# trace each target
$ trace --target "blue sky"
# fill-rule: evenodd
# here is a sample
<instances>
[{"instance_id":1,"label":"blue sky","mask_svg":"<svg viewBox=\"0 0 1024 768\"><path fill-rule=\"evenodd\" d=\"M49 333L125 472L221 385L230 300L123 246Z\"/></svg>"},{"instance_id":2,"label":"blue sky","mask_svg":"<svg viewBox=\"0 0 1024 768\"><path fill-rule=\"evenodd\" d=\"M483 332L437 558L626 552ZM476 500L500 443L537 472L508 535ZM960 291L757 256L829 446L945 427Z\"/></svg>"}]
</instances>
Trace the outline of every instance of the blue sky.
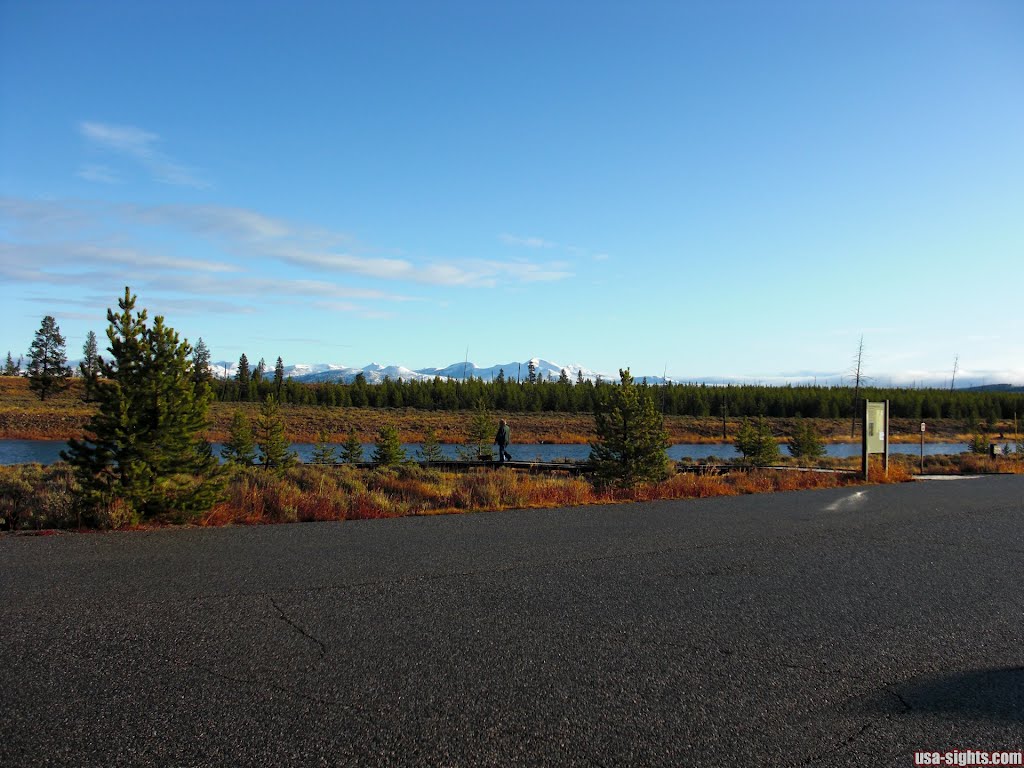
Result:
<instances>
[{"instance_id":1,"label":"blue sky","mask_svg":"<svg viewBox=\"0 0 1024 768\"><path fill-rule=\"evenodd\" d=\"M202 335L216 360L251 359L440 367L468 356L480 366L538 357L610 373L621 367L682 380L721 377L773 380L804 375L835 383L847 371L863 333L866 372L882 382L947 381L957 354L962 383L1024 380L1024 4L1017 2L196 2L0 0L0 354L24 354L44 314L55 315L75 358L89 329L103 336L106 311L129 284L144 305L193 341Z\"/></svg>"}]
</instances>

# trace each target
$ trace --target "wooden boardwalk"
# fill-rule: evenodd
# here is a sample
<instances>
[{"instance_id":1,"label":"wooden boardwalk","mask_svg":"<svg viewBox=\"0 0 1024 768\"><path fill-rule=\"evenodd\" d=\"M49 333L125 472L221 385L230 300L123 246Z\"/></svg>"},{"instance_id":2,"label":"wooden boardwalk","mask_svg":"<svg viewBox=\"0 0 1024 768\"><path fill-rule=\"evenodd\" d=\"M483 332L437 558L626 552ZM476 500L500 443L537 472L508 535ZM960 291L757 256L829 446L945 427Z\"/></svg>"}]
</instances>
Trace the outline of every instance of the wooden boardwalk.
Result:
<instances>
[{"instance_id":1,"label":"wooden boardwalk","mask_svg":"<svg viewBox=\"0 0 1024 768\"><path fill-rule=\"evenodd\" d=\"M595 468L588 462L568 462L508 461L501 463L495 460L444 460L435 462L406 462L427 469L456 472L485 469L495 470L504 469L534 474L553 473L562 473L574 476L592 474ZM732 472L748 472L753 470L790 471L832 474L856 474L858 470L786 466L766 466L762 467L738 464L676 465L676 472L689 473L726 474ZM380 466L374 462L361 462L351 465L363 469L372 469ZM330 466L345 466L338 463Z\"/></svg>"}]
</instances>

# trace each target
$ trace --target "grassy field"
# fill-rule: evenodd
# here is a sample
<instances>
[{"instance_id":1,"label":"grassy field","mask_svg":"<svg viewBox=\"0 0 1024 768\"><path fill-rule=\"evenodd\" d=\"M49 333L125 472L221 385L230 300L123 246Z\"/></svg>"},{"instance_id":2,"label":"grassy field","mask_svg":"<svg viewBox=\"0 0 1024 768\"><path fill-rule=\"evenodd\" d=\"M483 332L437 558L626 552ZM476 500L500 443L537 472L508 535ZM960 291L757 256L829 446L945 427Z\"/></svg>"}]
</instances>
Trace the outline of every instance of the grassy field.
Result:
<instances>
[{"instance_id":1,"label":"grassy field","mask_svg":"<svg viewBox=\"0 0 1024 768\"><path fill-rule=\"evenodd\" d=\"M420 442L431 427L441 443L461 443L466 441L473 413L464 411L428 411L413 409L335 408L281 405L288 438L295 442L315 442L320 431L326 431L331 441L342 441L353 428L364 442L373 442L380 427L389 424L398 428L402 442ZM81 435L94 406L82 402L81 381L74 381L67 391L41 402L29 389L27 379L18 377L0 377L0 439L31 439L64 440ZM590 414L548 413L495 413L491 414L496 425L498 418L506 418L512 427L514 443L585 444L594 439L594 420ZM664 419L671 443L723 443L722 419L668 416ZM232 414L240 409L255 417L259 406L255 403L215 403L211 406L208 439L221 442L228 436ZM964 441L970 434L963 420L944 419L928 421L927 441ZM814 419L814 423L825 441L850 441L850 419ZM917 442L920 437L918 420L892 419L891 434L894 442ZM792 432L797 419L767 419L780 441ZM727 441L734 437L740 425L740 419L728 419L726 426ZM1013 435L1012 421L996 425L994 434Z\"/></svg>"},{"instance_id":2,"label":"grassy field","mask_svg":"<svg viewBox=\"0 0 1024 768\"><path fill-rule=\"evenodd\" d=\"M70 468L62 463L49 466L31 465L0 466L0 530L44 530L78 528L120 529L179 524L212 526L348 520L530 508L546 508L639 501L709 497L855 485L863 482L856 475L762 470L726 473L711 469L693 473L678 473L661 483L645 484L629 489L599 488L584 478L521 473L508 469L479 469L462 472L443 472L411 465L372 469L343 465L336 466L300 465L280 474L256 468L225 467L225 485L221 501L205 512L193 517L172 516L142 521L118 498L80 518L74 502L79 490ZM906 471L894 466L887 479L875 472L874 482L899 482L908 479Z\"/></svg>"}]
</instances>

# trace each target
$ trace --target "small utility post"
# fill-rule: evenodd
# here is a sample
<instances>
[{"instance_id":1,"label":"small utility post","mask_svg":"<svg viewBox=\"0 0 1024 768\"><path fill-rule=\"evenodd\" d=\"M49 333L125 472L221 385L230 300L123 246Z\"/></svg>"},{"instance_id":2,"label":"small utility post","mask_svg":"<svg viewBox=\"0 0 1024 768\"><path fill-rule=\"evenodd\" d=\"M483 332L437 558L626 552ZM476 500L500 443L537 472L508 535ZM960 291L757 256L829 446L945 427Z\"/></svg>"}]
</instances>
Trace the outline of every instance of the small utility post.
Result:
<instances>
[{"instance_id":1,"label":"small utility post","mask_svg":"<svg viewBox=\"0 0 1024 768\"><path fill-rule=\"evenodd\" d=\"M926 428L926 422L921 422L920 427L920 474L924 475L924 444Z\"/></svg>"}]
</instances>

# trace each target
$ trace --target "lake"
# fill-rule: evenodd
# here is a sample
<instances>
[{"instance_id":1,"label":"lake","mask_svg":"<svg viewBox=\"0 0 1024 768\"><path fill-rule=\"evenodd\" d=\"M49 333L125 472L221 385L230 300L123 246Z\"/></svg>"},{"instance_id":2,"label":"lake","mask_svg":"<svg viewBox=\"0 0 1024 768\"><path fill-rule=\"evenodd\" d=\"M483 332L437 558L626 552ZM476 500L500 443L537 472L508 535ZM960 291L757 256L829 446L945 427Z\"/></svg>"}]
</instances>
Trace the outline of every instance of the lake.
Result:
<instances>
[{"instance_id":1,"label":"lake","mask_svg":"<svg viewBox=\"0 0 1024 768\"><path fill-rule=\"evenodd\" d=\"M67 444L61 441L20 440L0 440L0 465L27 463L49 464L58 461L60 452ZM586 445L562 444L512 444L510 452L515 460L550 461L564 459L583 461L589 457L590 448ZM685 457L693 459L730 459L738 456L733 444L678 444L670 446L667 453L671 459L678 460ZM842 458L860 455L861 446L860 442L826 444L827 455ZM925 455L964 453L967 449L966 443L925 443ZM890 446L890 453L919 455L920 444L895 444ZM307 461L312 457L314 445L305 443L299 443L292 446L302 460ZM442 444L441 449L446 457L456 459L459 446ZM415 459L420 443L402 444L407 456ZM369 460L375 445L367 442L364 446L365 459ZM214 442L214 452L219 455L221 445ZM784 445L781 454L787 455Z\"/></svg>"}]
</instances>

